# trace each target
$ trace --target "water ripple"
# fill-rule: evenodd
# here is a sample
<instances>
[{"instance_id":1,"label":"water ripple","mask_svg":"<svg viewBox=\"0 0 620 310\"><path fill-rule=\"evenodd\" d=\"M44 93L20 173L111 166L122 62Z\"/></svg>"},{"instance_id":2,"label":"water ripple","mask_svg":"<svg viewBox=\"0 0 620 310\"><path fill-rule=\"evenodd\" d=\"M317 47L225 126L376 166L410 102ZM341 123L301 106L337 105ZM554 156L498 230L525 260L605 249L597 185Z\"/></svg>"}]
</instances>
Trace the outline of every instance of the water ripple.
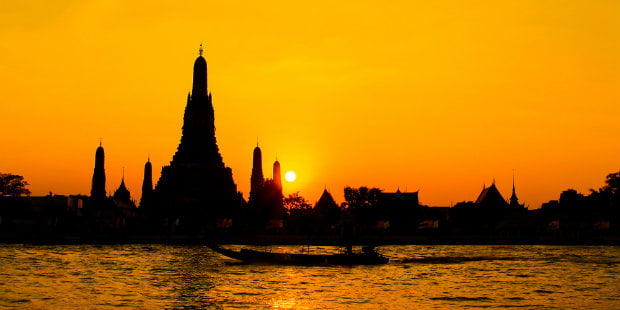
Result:
<instances>
[{"instance_id":1,"label":"water ripple","mask_svg":"<svg viewBox=\"0 0 620 310\"><path fill-rule=\"evenodd\" d=\"M620 281L620 248L605 246L582 247L544 246L388 246L380 248L392 261L384 266L321 267L265 266L233 263L202 246L140 245L97 245L45 246L0 245L0 309L26 308L35 309L109 309L113 308L142 309L250 309L261 308L284 309L336 309L487 308L494 309L517 308L558 309L596 308L616 308L620 301L617 285ZM273 250L299 252L299 247L280 246ZM329 247L320 247L313 251L336 251Z\"/></svg>"}]
</instances>

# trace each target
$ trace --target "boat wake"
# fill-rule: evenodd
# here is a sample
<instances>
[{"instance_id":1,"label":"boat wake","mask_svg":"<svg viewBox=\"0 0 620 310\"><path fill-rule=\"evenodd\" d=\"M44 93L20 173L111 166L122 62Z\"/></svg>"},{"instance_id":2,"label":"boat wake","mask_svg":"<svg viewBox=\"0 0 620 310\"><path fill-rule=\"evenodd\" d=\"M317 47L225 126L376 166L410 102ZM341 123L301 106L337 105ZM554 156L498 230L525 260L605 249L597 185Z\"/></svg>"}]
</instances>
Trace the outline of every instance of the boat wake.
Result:
<instances>
[{"instance_id":1,"label":"boat wake","mask_svg":"<svg viewBox=\"0 0 620 310\"><path fill-rule=\"evenodd\" d=\"M405 258L399 261L402 263L416 263L439 264L449 264L469 262L482 261L508 260L514 260L517 258L511 257L500 257L478 256L431 256L427 257L417 257Z\"/></svg>"}]
</instances>

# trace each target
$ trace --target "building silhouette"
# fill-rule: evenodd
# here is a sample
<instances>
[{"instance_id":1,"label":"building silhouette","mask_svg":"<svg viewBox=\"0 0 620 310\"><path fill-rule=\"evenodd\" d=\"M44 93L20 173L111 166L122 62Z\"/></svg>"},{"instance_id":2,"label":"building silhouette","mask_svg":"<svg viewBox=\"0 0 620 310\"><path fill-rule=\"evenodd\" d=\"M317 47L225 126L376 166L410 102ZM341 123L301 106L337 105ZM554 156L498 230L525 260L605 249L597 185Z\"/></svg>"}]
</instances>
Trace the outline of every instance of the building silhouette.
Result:
<instances>
[{"instance_id":1,"label":"building silhouette","mask_svg":"<svg viewBox=\"0 0 620 310\"><path fill-rule=\"evenodd\" d=\"M514 177L513 175L512 194L510 198L509 207L514 208L523 208L524 206L524 205L519 203L518 196L517 198L515 187Z\"/></svg>"},{"instance_id":2,"label":"building silhouette","mask_svg":"<svg viewBox=\"0 0 620 310\"><path fill-rule=\"evenodd\" d=\"M146 163L144 169L144 177L142 187L142 197L140 203L140 207L142 207L150 204L150 200L152 196L153 192L152 177L152 165L149 158Z\"/></svg>"},{"instance_id":3,"label":"building silhouette","mask_svg":"<svg viewBox=\"0 0 620 310\"><path fill-rule=\"evenodd\" d=\"M474 203L477 206L482 208L499 209L511 208L515 209L520 208L524 208L524 204L520 204L517 196L513 177L512 192L511 196L509 200L505 200L497 188L494 181L489 187L483 186L483 189Z\"/></svg>"},{"instance_id":4,"label":"building silhouette","mask_svg":"<svg viewBox=\"0 0 620 310\"><path fill-rule=\"evenodd\" d=\"M315 205L314 208L317 212L324 213L328 213L332 211L333 210L339 210L339 206L338 206L330 192L326 189L324 189L324 191L319 199Z\"/></svg>"},{"instance_id":5,"label":"building silhouette","mask_svg":"<svg viewBox=\"0 0 620 310\"><path fill-rule=\"evenodd\" d=\"M379 193L377 198L379 206L389 209L409 209L414 208L419 206L419 192L401 192L399 188L397 191L393 193L383 192Z\"/></svg>"},{"instance_id":6,"label":"building silhouette","mask_svg":"<svg viewBox=\"0 0 620 310\"><path fill-rule=\"evenodd\" d=\"M271 218L277 221L282 221L284 216L285 212L283 204L283 190L282 186L281 177L280 164L277 158L273 165L273 172L271 180L267 179L266 183L268 190L268 200L271 206Z\"/></svg>"},{"instance_id":7,"label":"building silhouette","mask_svg":"<svg viewBox=\"0 0 620 310\"><path fill-rule=\"evenodd\" d=\"M321 196L314 206L313 209L314 215L316 219L316 225L321 232L326 232L331 231L336 224L339 219L341 214L341 210L331 194L326 188L324 190Z\"/></svg>"},{"instance_id":8,"label":"building silhouette","mask_svg":"<svg viewBox=\"0 0 620 310\"><path fill-rule=\"evenodd\" d=\"M114 193L111 199L112 204L110 206L112 209L111 213L112 220L109 225L118 231L124 229L127 224L127 221L132 219L137 216L137 211L135 203L131 198L131 193L127 188L124 181L124 170L121 182L118 188Z\"/></svg>"},{"instance_id":9,"label":"building silhouette","mask_svg":"<svg viewBox=\"0 0 620 310\"><path fill-rule=\"evenodd\" d=\"M114 192L113 199L123 202L130 203L131 201L131 195L124 182L124 171L123 174L121 182L118 189Z\"/></svg>"},{"instance_id":10,"label":"building silhouette","mask_svg":"<svg viewBox=\"0 0 620 310\"><path fill-rule=\"evenodd\" d=\"M105 185L106 181L104 164L105 160L104 150L100 141L100 144L96 151L94 172L93 173L91 191L91 199L98 201L102 201L106 198L106 194Z\"/></svg>"},{"instance_id":11,"label":"building silhouette","mask_svg":"<svg viewBox=\"0 0 620 310\"><path fill-rule=\"evenodd\" d=\"M264 182L265 182L262 170L262 153L260 148L257 144L253 151L253 163L251 176L250 183L250 188L249 205L258 205L259 196L263 189Z\"/></svg>"},{"instance_id":12,"label":"building silhouette","mask_svg":"<svg viewBox=\"0 0 620 310\"><path fill-rule=\"evenodd\" d=\"M225 166L216 141L212 97L208 91L207 82L207 64L205 59L202 55L203 50L201 45L198 58L194 62L192 93L188 95L184 116L181 141L170 165L163 167L160 178L155 188L154 193L153 209L163 215L177 217L177 223L182 216L189 226L197 227L206 225L205 219L214 220L218 218L231 216L240 205L242 199L233 180L231 168Z\"/></svg>"},{"instance_id":13,"label":"building silhouette","mask_svg":"<svg viewBox=\"0 0 620 310\"><path fill-rule=\"evenodd\" d=\"M504 208L508 206L506 201L501 194L495 185L494 181L491 186L487 187L483 187L483 189L479 195L475 202L479 207L484 208Z\"/></svg>"},{"instance_id":14,"label":"building silhouette","mask_svg":"<svg viewBox=\"0 0 620 310\"><path fill-rule=\"evenodd\" d=\"M285 212L283 204L283 197L281 177L281 170L279 161L276 159L273 165L273 174L271 179L264 177L262 170L262 151L258 145L254 148L253 155L253 164L250 182L251 187L249 201L248 203L252 220L252 226L259 228L276 228L278 229L283 227L283 220Z\"/></svg>"},{"instance_id":15,"label":"building silhouette","mask_svg":"<svg viewBox=\"0 0 620 310\"><path fill-rule=\"evenodd\" d=\"M281 193L282 193L282 189L281 172L280 164L276 157L276 160L273 165L273 174L272 176L275 188Z\"/></svg>"},{"instance_id":16,"label":"building silhouette","mask_svg":"<svg viewBox=\"0 0 620 310\"><path fill-rule=\"evenodd\" d=\"M417 223L425 217L428 210L420 205L419 200L419 191L411 192L401 192L399 187L396 192L382 192L378 193L377 198L378 216L380 220L376 222L375 229L378 229L379 231L388 229L399 232L411 231L417 228Z\"/></svg>"}]
</instances>

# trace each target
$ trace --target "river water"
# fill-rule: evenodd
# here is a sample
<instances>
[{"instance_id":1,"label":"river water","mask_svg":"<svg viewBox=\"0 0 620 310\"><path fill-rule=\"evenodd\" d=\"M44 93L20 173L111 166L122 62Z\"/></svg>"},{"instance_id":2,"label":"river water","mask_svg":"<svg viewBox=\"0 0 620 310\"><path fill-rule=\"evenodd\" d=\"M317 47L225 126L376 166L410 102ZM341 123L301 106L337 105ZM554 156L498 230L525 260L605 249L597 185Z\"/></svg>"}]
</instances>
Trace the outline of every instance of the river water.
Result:
<instances>
[{"instance_id":1,"label":"river water","mask_svg":"<svg viewBox=\"0 0 620 310\"><path fill-rule=\"evenodd\" d=\"M378 249L390 258L389 264L380 266L315 267L252 265L238 263L213 252L204 246L154 245L2 245L0 249L0 309L306 309L498 309L515 308L538 309L620 309L620 246L439 246L383 246ZM272 251L300 252L301 246L273 246ZM328 247L312 247L312 252L329 252L335 249Z\"/></svg>"}]
</instances>

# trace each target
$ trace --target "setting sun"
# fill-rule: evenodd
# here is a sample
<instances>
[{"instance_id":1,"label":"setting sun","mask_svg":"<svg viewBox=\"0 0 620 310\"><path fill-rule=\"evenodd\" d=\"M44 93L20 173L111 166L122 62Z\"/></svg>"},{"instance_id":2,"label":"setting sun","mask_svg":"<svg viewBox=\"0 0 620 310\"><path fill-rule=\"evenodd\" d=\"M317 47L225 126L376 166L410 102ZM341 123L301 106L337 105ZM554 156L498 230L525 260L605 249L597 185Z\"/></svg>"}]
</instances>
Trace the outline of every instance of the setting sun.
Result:
<instances>
[{"instance_id":1,"label":"setting sun","mask_svg":"<svg viewBox=\"0 0 620 310\"><path fill-rule=\"evenodd\" d=\"M289 171L285 173L285 178L288 182L292 182L296 180L296 173L293 171Z\"/></svg>"}]
</instances>

